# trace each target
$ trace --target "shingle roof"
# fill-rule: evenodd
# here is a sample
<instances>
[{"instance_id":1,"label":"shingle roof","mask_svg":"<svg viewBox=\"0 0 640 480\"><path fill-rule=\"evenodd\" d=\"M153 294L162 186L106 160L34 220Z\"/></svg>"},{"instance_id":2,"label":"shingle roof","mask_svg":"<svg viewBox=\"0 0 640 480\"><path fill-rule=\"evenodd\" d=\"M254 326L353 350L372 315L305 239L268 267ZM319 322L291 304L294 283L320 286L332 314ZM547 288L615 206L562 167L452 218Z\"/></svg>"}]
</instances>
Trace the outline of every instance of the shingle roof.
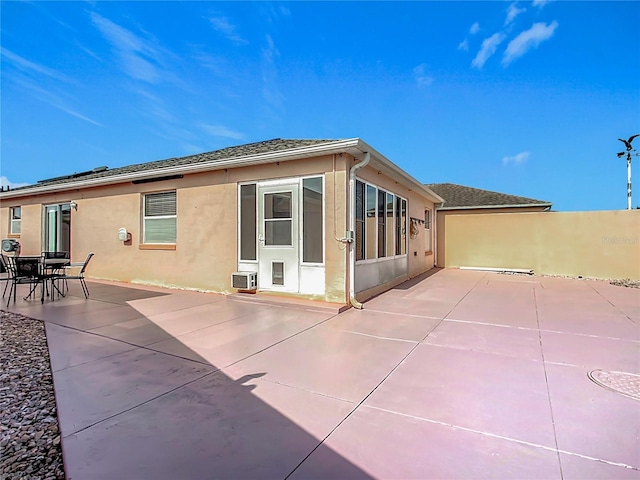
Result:
<instances>
[{"instance_id":1,"label":"shingle roof","mask_svg":"<svg viewBox=\"0 0 640 480\"><path fill-rule=\"evenodd\" d=\"M102 167L92 170L39 181L36 186L45 186L69 183L80 179L88 180L132 173L154 170L161 170L165 168L182 166L208 162L214 162L273 152L281 151L332 142L336 140L322 139L275 139L225 148L218 150L182 157L178 157L109 169ZM33 188L34 184L29 186L12 189L17 191L21 188Z\"/></svg>"},{"instance_id":2,"label":"shingle roof","mask_svg":"<svg viewBox=\"0 0 640 480\"><path fill-rule=\"evenodd\" d=\"M496 192L449 183L440 183L436 184L427 184L427 187L446 200L443 208L468 208L475 207L484 208L493 206L498 207L531 206L551 206L550 202L524 197Z\"/></svg>"}]
</instances>

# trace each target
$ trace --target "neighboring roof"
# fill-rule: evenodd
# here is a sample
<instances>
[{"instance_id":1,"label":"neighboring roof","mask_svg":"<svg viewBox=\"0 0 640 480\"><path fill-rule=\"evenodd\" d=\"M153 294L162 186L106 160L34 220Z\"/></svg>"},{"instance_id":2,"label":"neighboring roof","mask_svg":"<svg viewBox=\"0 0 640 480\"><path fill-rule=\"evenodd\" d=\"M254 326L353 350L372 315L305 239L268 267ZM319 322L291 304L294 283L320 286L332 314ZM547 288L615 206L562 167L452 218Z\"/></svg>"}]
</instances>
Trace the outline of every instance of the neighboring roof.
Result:
<instances>
[{"instance_id":1,"label":"neighboring roof","mask_svg":"<svg viewBox=\"0 0 640 480\"><path fill-rule=\"evenodd\" d=\"M430 189L446 200L444 206L441 210L454 209L489 208L499 208L530 207L534 206L545 207L551 207L552 203L541 200L507 194L449 183L440 183L436 184L426 184Z\"/></svg>"},{"instance_id":2,"label":"neighboring roof","mask_svg":"<svg viewBox=\"0 0 640 480\"><path fill-rule=\"evenodd\" d=\"M127 182L143 182L150 179L169 178L179 175L231 168L294 160L329 154L348 153L360 159L365 152L371 153L370 165L397 181L401 181L411 186L414 190L419 191L437 203L443 200L425 185L418 181L367 144L358 138L337 140L321 139L277 139L224 148L219 150L188 156L155 161L111 169L104 167L98 167L91 170L38 181L39 183L0 192L0 198L12 198L30 195L34 195Z\"/></svg>"}]
</instances>

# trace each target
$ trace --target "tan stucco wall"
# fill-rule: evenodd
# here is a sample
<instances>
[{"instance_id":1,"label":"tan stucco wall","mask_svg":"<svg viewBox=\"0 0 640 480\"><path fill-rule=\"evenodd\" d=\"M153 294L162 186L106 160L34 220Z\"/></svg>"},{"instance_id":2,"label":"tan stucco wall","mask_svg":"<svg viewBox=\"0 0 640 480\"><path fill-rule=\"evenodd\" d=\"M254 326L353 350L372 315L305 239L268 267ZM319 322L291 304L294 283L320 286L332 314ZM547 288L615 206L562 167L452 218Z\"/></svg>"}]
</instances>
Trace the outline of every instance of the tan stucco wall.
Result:
<instances>
[{"instance_id":1,"label":"tan stucco wall","mask_svg":"<svg viewBox=\"0 0 640 480\"><path fill-rule=\"evenodd\" d=\"M0 206L0 237L6 238L9 224L7 206L22 206L22 233L19 238L24 255L39 255L42 249L42 205L76 201L78 208L72 211L71 230L71 253L73 261L82 261L89 252L96 252L86 275L93 278L221 292L231 292L230 273L237 270L238 183L313 175L323 175L325 180L325 294L322 300L345 304L348 298L349 246L341 241L348 229L346 214L350 202L347 197L348 169L358 161L348 154L317 157L301 160L187 175L180 179L134 185L130 183L68 191L63 193L7 199ZM142 194L176 189L177 195L177 241L175 249L150 249L141 247L142 219ZM423 218L425 205L433 209L433 204L414 192L372 169L366 168L357 173L375 184L408 199L410 217ZM433 257L424 253L424 228L417 237L409 240L408 254L409 276L420 274L433 266ZM123 226L132 236L131 245L126 245L118 239L117 232Z\"/></svg>"},{"instance_id":2,"label":"tan stucco wall","mask_svg":"<svg viewBox=\"0 0 640 480\"><path fill-rule=\"evenodd\" d=\"M507 213L538 212L544 211L547 207L504 207L502 208L486 208L468 209L446 210L438 210L436 214L436 245L435 247L436 255L435 259L438 267L445 267L446 263L446 254L445 245L447 217L454 215L500 214Z\"/></svg>"},{"instance_id":3,"label":"tan stucco wall","mask_svg":"<svg viewBox=\"0 0 640 480\"><path fill-rule=\"evenodd\" d=\"M616 211L522 213L502 214L451 215L447 217L445 246L447 267L469 266L474 267L513 268L533 269L535 273L544 274L578 276L597 278L629 278L640 281L640 210L622 210Z\"/></svg>"},{"instance_id":4,"label":"tan stucco wall","mask_svg":"<svg viewBox=\"0 0 640 480\"><path fill-rule=\"evenodd\" d=\"M238 183L321 174L325 179L325 259L326 279L324 300L335 302L346 302L347 248L335 238L343 238L346 230L346 167L353 159L349 156L332 155L303 160L188 175L181 179L135 185L129 183L112 186L71 191L57 194L8 199L0 205L0 237L6 238L9 224L8 206L22 206L22 232L19 238L23 255L39 255L42 249L42 205L75 201L79 207L72 212L71 237L72 261L82 261L91 250L96 254L86 275L95 278L231 293L230 273L237 270L237 207ZM141 249L141 202L143 193L171 190L177 190L177 242L174 250ZM127 246L117 239L117 232L123 226L133 235L131 245Z\"/></svg>"}]
</instances>

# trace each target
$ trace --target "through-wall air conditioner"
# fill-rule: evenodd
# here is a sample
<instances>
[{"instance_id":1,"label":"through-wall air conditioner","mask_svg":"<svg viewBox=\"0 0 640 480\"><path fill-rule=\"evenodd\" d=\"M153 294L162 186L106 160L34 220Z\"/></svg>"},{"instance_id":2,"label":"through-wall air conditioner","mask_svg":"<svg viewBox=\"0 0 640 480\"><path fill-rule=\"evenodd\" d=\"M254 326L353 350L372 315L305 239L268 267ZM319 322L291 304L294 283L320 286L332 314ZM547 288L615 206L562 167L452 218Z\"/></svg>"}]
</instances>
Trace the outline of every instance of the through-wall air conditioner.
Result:
<instances>
[{"instance_id":1,"label":"through-wall air conditioner","mask_svg":"<svg viewBox=\"0 0 640 480\"><path fill-rule=\"evenodd\" d=\"M257 273L253 272L234 272L231 277L232 283L232 287L237 289L244 290L257 290Z\"/></svg>"},{"instance_id":2,"label":"through-wall air conditioner","mask_svg":"<svg viewBox=\"0 0 640 480\"><path fill-rule=\"evenodd\" d=\"M3 239L1 243L1 248L3 253L15 252L19 250L20 248L20 243L14 239Z\"/></svg>"}]
</instances>

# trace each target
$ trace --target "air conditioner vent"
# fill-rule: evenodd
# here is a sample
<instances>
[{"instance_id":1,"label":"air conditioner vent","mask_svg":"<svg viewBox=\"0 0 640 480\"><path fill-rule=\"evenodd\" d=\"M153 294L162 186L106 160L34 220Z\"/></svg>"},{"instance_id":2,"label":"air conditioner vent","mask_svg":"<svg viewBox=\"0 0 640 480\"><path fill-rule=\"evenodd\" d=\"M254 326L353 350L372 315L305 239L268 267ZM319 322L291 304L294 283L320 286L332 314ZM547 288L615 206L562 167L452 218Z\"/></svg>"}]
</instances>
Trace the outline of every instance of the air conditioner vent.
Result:
<instances>
[{"instance_id":1,"label":"air conditioner vent","mask_svg":"<svg viewBox=\"0 0 640 480\"><path fill-rule=\"evenodd\" d=\"M234 272L231 277L232 283L232 287L237 289L244 290L257 290L257 274L254 272Z\"/></svg>"},{"instance_id":2,"label":"air conditioner vent","mask_svg":"<svg viewBox=\"0 0 640 480\"><path fill-rule=\"evenodd\" d=\"M13 252L18 251L20 248L20 243L14 239L3 239L1 243L1 248L3 253Z\"/></svg>"}]
</instances>

